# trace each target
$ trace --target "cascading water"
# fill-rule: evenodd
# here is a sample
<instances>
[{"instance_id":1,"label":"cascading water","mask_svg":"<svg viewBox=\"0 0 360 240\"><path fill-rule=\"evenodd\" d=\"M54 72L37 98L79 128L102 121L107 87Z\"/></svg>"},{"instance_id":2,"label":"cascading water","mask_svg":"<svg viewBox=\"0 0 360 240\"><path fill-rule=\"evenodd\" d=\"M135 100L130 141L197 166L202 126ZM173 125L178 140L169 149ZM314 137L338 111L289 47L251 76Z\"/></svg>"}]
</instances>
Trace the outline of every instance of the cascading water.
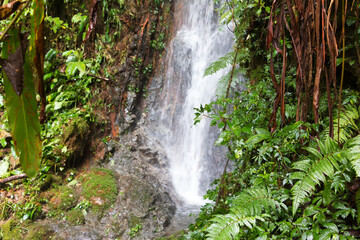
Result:
<instances>
[{"instance_id":1,"label":"cascading water","mask_svg":"<svg viewBox=\"0 0 360 240\"><path fill-rule=\"evenodd\" d=\"M172 182L176 192L187 204L198 205L203 203L202 196L212 180L221 173L219 149L214 148L214 142L216 138L216 129L211 129L208 122L204 121L194 127L194 108L210 102L215 95L216 86L221 73L206 77L203 77L205 69L214 61L230 51L233 44L233 35L227 28L219 29L218 22L218 17L214 9L213 0L187 0L178 2L178 16L182 18L177 20L180 25L168 50L166 68L166 72L161 94L161 103L152 114L153 133L165 148L169 163L169 170L172 178Z\"/></svg>"}]
</instances>

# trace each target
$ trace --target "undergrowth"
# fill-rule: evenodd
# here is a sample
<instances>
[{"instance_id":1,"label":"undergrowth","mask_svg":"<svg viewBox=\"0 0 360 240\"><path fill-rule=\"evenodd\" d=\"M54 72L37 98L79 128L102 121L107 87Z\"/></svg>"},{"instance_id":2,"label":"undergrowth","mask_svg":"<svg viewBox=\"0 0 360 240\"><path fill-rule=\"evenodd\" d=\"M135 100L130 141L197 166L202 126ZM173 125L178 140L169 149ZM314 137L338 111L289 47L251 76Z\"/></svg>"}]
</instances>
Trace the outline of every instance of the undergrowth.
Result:
<instances>
[{"instance_id":1,"label":"undergrowth","mask_svg":"<svg viewBox=\"0 0 360 240\"><path fill-rule=\"evenodd\" d=\"M309 111L306 117L307 121L300 121L297 106L301 103L297 96L297 89L299 69L296 65L295 54L292 43L292 36L284 34L281 44L286 49L288 65L285 74L284 113L279 112L274 116L273 106L280 93L274 88L274 80L280 79L283 72L283 59L279 51L270 50L266 52L263 32L269 31L267 25L260 23L260 19L267 23L272 12L271 4L263 1L227 1L219 11L222 22L233 26L236 40L235 45L240 47L245 54L235 58L238 47L234 47L234 52L230 53L211 64L204 74L209 75L230 66L236 66L239 72L246 72L247 84L241 91L234 86L239 76L228 77L219 86L217 99L196 109L194 123L198 123L203 118L211 118L211 124L219 126L220 134L215 144L227 147L228 151L227 155L228 161L232 161L234 168L214 181L212 189L203 197L210 201L203 206L195 223L189 226L189 232L180 239L205 239L209 240L246 239L355 239L360 237L360 191L358 178L360 174L360 137L359 133L360 121L359 112L360 100L358 92L350 89L342 90L342 98L339 106L333 101L330 112L328 102L339 92L336 88L327 95L325 82L321 87L318 111L320 117L316 124L314 113ZM354 26L351 20L355 12L351 12L346 27ZM224 94L228 85L231 87L231 94ZM347 48L354 49L354 45L348 42ZM329 136L332 131L329 126L333 126L333 137ZM273 61L273 67L269 66L269 61ZM346 66L352 67L356 61ZM354 8L360 8L356 2ZM344 59L338 59L339 63Z\"/></svg>"}]
</instances>

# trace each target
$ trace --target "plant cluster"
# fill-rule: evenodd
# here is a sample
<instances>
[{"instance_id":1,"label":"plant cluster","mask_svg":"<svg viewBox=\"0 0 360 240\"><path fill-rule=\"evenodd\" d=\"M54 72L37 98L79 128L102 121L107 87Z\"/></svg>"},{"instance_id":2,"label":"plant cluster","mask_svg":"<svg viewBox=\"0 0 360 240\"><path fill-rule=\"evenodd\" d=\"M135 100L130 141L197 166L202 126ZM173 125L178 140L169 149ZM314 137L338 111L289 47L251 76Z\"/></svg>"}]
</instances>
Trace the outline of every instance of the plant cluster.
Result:
<instances>
[{"instance_id":1,"label":"plant cluster","mask_svg":"<svg viewBox=\"0 0 360 240\"><path fill-rule=\"evenodd\" d=\"M205 75L212 74L223 68L228 68L230 72L220 79L218 97L215 101L195 109L195 124L205 117L211 118L211 125L217 125L221 132L216 144L226 146L228 150L227 159L233 162L233 168L229 173L225 170L220 179L215 180L213 189L208 191L204 197L212 201L203 206L196 222L189 227L190 231L181 239L352 239L360 237L359 172L360 161L359 108L360 100L358 92L350 90L342 90L340 85L327 86L327 71L316 70L316 61L312 62L314 69L307 72L307 77L318 72L322 81L314 85L308 81L309 86L300 85L299 67L305 66L305 62L298 63L297 49L298 45L291 34L295 34L285 22L292 21L290 27L295 28L296 19L290 20L289 11L294 11L300 19L302 13L296 3L292 9L286 9L290 1L268 3L264 1L238 1L234 0L225 2L219 10L221 21L229 25L233 24L236 40L234 51L216 61L206 70ZM267 41L277 49L266 52L265 30L271 31L273 26L282 24L284 28L276 31L283 37L273 42L274 38ZM298 90L307 88L315 99L309 98L305 101L315 101L313 112L300 108L308 103L302 102L305 95ZM245 70L249 81L242 90L236 89L234 84L238 79L237 73ZM352 11L347 19L348 27L354 28L353 16L357 16L360 5L354 0ZM321 8L326 10L334 1L325 1ZM347 68L360 65L359 61L348 63ZM329 59L333 59L334 53L326 52ZM345 46L354 49L356 44L352 43ZM309 10L312 3L305 1ZM348 34L354 40L356 34ZM349 58L357 58L349 52ZM317 84L320 89L311 90ZM341 17L343 13L334 11ZM345 62L344 57L338 62ZM305 115L300 118L302 110ZM284 59L288 60L284 66Z\"/></svg>"}]
</instances>

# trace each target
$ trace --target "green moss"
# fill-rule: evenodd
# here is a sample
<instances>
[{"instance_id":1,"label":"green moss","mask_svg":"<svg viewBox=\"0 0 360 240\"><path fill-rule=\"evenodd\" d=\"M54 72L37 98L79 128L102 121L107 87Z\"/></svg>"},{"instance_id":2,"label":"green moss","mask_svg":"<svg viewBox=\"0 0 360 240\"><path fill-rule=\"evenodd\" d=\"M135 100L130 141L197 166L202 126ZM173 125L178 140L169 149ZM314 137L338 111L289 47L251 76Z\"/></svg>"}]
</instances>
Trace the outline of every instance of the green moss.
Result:
<instances>
[{"instance_id":1,"label":"green moss","mask_svg":"<svg viewBox=\"0 0 360 240\"><path fill-rule=\"evenodd\" d=\"M86 200L91 202L93 211L98 213L102 213L106 209L110 207L115 201L117 196L117 192L116 179L113 172L107 169L97 169L91 170L88 174L84 176L82 184L82 194Z\"/></svg>"},{"instance_id":2,"label":"green moss","mask_svg":"<svg viewBox=\"0 0 360 240\"><path fill-rule=\"evenodd\" d=\"M141 218L138 217L132 214L130 214L128 222L128 227L130 228L134 228L136 226L141 224Z\"/></svg>"},{"instance_id":3,"label":"green moss","mask_svg":"<svg viewBox=\"0 0 360 240\"><path fill-rule=\"evenodd\" d=\"M14 219L10 219L4 223L1 227L2 232L3 236L3 240L13 240L22 239L21 230L19 227L19 222Z\"/></svg>"},{"instance_id":4,"label":"green moss","mask_svg":"<svg viewBox=\"0 0 360 240\"><path fill-rule=\"evenodd\" d=\"M37 226L30 229L25 238L25 240L37 240L50 239L51 236L52 238L53 233L48 227L44 226Z\"/></svg>"},{"instance_id":5,"label":"green moss","mask_svg":"<svg viewBox=\"0 0 360 240\"><path fill-rule=\"evenodd\" d=\"M68 210L76 205L78 198L75 192L71 187L65 186L61 186L54 189L52 189L51 194L52 196L49 202L49 207L50 205L51 210Z\"/></svg>"},{"instance_id":6,"label":"green moss","mask_svg":"<svg viewBox=\"0 0 360 240\"><path fill-rule=\"evenodd\" d=\"M74 209L66 213L66 218L69 223L69 224L74 225L80 225L85 224L85 218L81 210L79 209Z\"/></svg>"},{"instance_id":7,"label":"green moss","mask_svg":"<svg viewBox=\"0 0 360 240\"><path fill-rule=\"evenodd\" d=\"M47 174L46 177L45 177L39 182L39 186L41 191L45 191L49 189L54 183L56 184L60 184L62 180L61 177L53 174Z\"/></svg>"},{"instance_id":8,"label":"green moss","mask_svg":"<svg viewBox=\"0 0 360 240\"><path fill-rule=\"evenodd\" d=\"M60 138L60 146L64 146L66 148L59 149L64 156L68 160L66 161L72 160L73 162L83 156L84 150L87 143L87 137L90 131L90 128L85 119L78 117L76 117L69 122L68 126L66 126L62 135Z\"/></svg>"},{"instance_id":9,"label":"green moss","mask_svg":"<svg viewBox=\"0 0 360 240\"><path fill-rule=\"evenodd\" d=\"M79 136L82 138L83 138L88 134L89 128L89 126L84 118L78 117L77 117L73 119L72 120L68 126L65 129L61 138L62 142L63 143L67 142L66 141L74 136Z\"/></svg>"}]
</instances>

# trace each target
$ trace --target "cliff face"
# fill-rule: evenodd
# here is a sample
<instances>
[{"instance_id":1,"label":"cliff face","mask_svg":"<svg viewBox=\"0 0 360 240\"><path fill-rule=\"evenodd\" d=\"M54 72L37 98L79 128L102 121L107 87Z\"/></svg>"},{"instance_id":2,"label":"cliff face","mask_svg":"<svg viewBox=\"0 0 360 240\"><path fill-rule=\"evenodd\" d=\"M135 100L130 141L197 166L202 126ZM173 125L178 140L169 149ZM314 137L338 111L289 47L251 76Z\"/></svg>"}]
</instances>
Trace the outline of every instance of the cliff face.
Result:
<instances>
[{"instance_id":1,"label":"cliff face","mask_svg":"<svg viewBox=\"0 0 360 240\"><path fill-rule=\"evenodd\" d=\"M52 174L42 186L39 195L41 210L40 216L37 220L24 223L14 216L0 223L0 239L10 239L15 236L31 239L151 239L164 236L166 227L171 223L176 207L171 197L172 189L167 170L167 161L163 150L155 141L148 138L143 130L146 114L145 103L147 98L152 99L148 92L148 88L156 71L162 71L162 56L166 50L167 40L171 38L173 18L173 2L169 0L150 1L128 0L122 1L108 0L99 2L97 8L98 19L93 35L85 44L84 56L95 59L98 55L102 57L100 74L111 76L101 79L94 88L92 103L97 122L86 126L86 131L79 137L77 122L71 120L66 130L69 137L64 137L61 143L69 149L74 149L70 164L64 160L64 174ZM73 5L89 8L88 1L71 2L71 6L65 5L63 1L49 1L48 12L53 15L71 23L72 9ZM0 192L2 197L10 200L10 194ZM121 9L118 14L112 14L112 9ZM100 48L104 52L97 52ZM76 171L69 168L75 167Z\"/></svg>"},{"instance_id":2,"label":"cliff face","mask_svg":"<svg viewBox=\"0 0 360 240\"><path fill-rule=\"evenodd\" d=\"M60 224L56 222L45 223L54 233L54 235L67 239L152 239L163 236L166 228L171 223L176 207L171 197L173 191L168 175L167 161L163 150L156 142L145 135L144 126L147 109L145 109L147 99L153 99L148 88L156 71L163 71L162 56L166 50L167 40L171 37L173 17L173 1L142 1L130 0L125 2L126 9L123 15L118 17L122 24L120 34L111 29L109 31L119 35L119 39L111 45L111 57L114 62L110 69L114 77L100 92L99 96L103 97L108 104L112 106L109 112L104 113L110 121L106 131L111 134L112 140L106 142L106 147L99 159L89 159L92 166L105 168L111 170L115 179L117 190L117 195L111 206L100 214L90 210L85 217L84 225L73 226L67 222ZM100 32L107 27L100 22L98 28ZM84 184L75 187L80 193ZM93 204L103 205L101 199L97 203L94 199Z\"/></svg>"}]
</instances>

